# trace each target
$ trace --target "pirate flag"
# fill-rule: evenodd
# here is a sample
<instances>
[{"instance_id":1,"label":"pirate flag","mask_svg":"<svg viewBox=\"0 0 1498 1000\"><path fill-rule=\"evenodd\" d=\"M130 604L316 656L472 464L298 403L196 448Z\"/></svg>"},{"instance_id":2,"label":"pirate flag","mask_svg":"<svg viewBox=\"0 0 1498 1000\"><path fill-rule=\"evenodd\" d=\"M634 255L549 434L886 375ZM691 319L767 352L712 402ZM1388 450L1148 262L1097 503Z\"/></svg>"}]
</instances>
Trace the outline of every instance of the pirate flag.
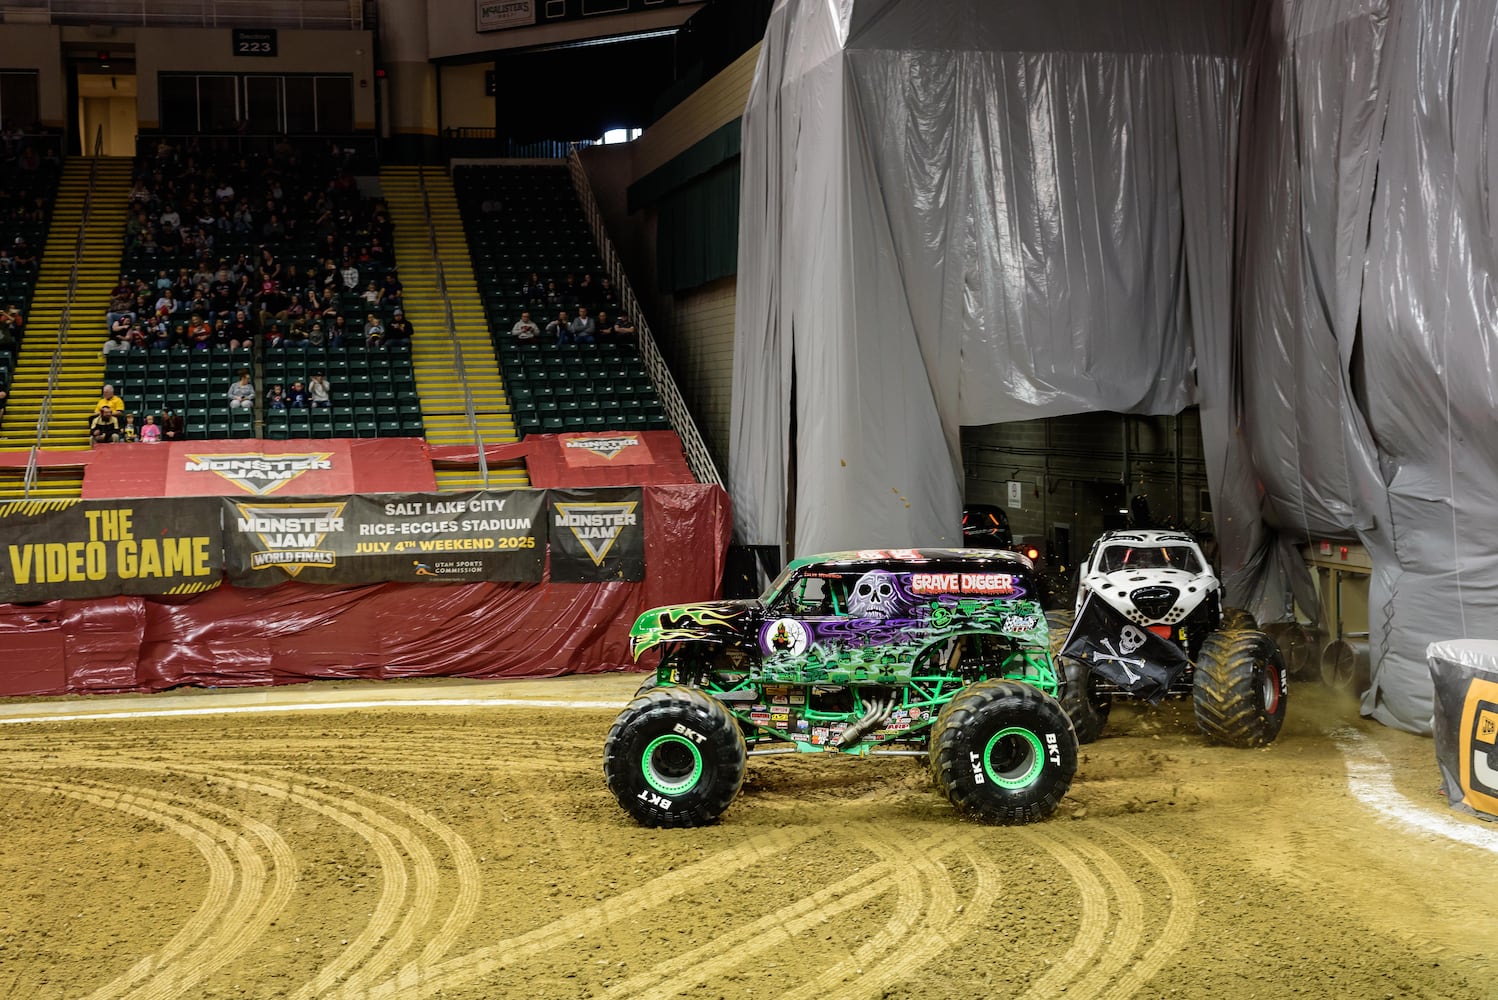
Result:
<instances>
[{"instance_id":1,"label":"pirate flag","mask_svg":"<svg viewBox=\"0 0 1498 1000\"><path fill-rule=\"evenodd\" d=\"M1095 672L1127 693L1155 703L1162 698L1189 663L1186 653L1174 643L1130 622L1118 611L1090 593L1061 651L1062 655L1081 659Z\"/></svg>"}]
</instances>

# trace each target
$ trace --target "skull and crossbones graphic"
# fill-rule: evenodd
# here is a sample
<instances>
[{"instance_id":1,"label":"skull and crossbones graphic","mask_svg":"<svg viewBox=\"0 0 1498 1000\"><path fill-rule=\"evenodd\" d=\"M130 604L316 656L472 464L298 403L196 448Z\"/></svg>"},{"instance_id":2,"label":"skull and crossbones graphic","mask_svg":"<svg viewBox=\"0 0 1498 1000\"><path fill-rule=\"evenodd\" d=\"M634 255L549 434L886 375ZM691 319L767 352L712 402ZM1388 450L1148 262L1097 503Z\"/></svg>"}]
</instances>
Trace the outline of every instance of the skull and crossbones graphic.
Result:
<instances>
[{"instance_id":1,"label":"skull and crossbones graphic","mask_svg":"<svg viewBox=\"0 0 1498 1000\"><path fill-rule=\"evenodd\" d=\"M1143 646L1147 638L1143 631L1132 625L1125 625L1120 633L1116 648L1110 639L1102 639L1101 644L1110 652L1095 654L1098 659L1119 664L1131 685L1140 678L1130 667L1141 668L1146 664L1144 658L1131 658L1131 654Z\"/></svg>"}]
</instances>

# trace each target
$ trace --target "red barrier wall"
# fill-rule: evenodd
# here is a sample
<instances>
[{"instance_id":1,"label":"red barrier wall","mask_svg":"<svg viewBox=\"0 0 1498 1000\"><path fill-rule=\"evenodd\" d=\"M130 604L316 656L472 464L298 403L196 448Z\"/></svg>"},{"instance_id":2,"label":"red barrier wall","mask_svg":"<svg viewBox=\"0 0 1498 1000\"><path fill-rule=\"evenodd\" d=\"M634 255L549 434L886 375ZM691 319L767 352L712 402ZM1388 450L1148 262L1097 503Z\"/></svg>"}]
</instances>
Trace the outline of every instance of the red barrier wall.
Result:
<instances>
[{"instance_id":1,"label":"red barrier wall","mask_svg":"<svg viewBox=\"0 0 1498 1000\"><path fill-rule=\"evenodd\" d=\"M640 612L654 606L717 596L731 529L728 497L719 486L645 486L646 580L638 583L508 585L504 584L384 585L345 589L291 583L261 591L226 587L191 597L121 597L84 601L59 601L33 606L0 605L0 696L159 690L181 685L244 686L290 683L317 678L385 678L411 676L530 677L613 670L630 666L627 632Z\"/></svg>"}]
</instances>

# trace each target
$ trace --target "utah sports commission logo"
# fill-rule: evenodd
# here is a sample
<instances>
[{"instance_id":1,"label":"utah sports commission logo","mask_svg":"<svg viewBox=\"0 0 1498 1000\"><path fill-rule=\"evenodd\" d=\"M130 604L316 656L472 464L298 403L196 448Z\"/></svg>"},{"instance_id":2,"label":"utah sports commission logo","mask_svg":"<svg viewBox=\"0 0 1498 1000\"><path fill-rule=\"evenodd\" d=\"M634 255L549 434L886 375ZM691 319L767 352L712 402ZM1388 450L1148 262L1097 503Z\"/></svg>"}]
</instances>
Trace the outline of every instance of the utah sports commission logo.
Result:
<instances>
[{"instance_id":1,"label":"utah sports commission logo","mask_svg":"<svg viewBox=\"0 0 1498 1000\"><path fill-rule=\"evenodd\" d=\"M1461 726L1458 733L1460 765L1460 782L1464 795L1463 802L1475 810L1491 815L1498 815L1498 682L1473 678L1468 688L1463 707Z\"/></svg>"},{"instance_id":2,"label":"utah sports commission logo","mask_svg":"<svg viewBox=\"0 0 1498 1000\"><path fill-rule=\"evenodd\" d=\"M600 566L617 541L624 528L638 525L637 502L554 502L557 513L554 523L556 527L570 529L596 567Z\"/></svg>"}]
</instances>

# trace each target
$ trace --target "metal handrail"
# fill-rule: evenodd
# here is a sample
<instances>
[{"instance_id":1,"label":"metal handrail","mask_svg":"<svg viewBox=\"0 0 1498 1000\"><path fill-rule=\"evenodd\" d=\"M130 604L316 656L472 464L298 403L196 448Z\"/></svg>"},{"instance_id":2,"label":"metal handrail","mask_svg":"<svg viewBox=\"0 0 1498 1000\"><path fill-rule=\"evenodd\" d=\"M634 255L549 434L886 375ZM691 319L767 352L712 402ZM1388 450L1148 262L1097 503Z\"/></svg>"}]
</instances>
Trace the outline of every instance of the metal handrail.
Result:
<instances>
[{"instance_id":1,"label":"metal handrail","mask_svg":"<svg viewBox=\"0 0 1498 1000\"><path fill-rule=\"evenodd\" d=\"M464 403L464 412L477 454L479 471L485 488L489 487L489 470L470 385L466 375L461 343L456 333L454 315L444 269L439 251L428 190L425 179L425 166L418 166L418 177L426 220L429 246L442 299L455 372L462 388Z\"/></svg>"},{"instance_id":2,"label":"metal handrail","mask_svg":"<svg viewBox=\"0 0 1498 1000\"><path fill-rule=\"evenodd\" d=\"M610 238L575 145L567 160L573 185L603 258L604 264L618 292L625 311L635 321L640 354L663 405L682 442L688 465L699 482L723 485L721 475L686 403L660 351Z\"/></svg>"},{"instance_id":3,"label":"metal handrail","mask_svg":"<svg viewBox=\"0 0 1498 1000\"><path fill-rule=\"evenodd\" d=\"M64 307L59 319L57 342L50 362L47 387L40 406L36 429L36 438L30 450L22 482L22 496L29 498L37 480L41 442L50 421L53 399L62 369L63 351L70 331L71 313L77 290L80 263L85 249L87 231L91 213L93 193L103 146L103 132L101 124L97 129L91 160L89 177L74 246L72 267Z\"/></svg>"}]
</instances>

